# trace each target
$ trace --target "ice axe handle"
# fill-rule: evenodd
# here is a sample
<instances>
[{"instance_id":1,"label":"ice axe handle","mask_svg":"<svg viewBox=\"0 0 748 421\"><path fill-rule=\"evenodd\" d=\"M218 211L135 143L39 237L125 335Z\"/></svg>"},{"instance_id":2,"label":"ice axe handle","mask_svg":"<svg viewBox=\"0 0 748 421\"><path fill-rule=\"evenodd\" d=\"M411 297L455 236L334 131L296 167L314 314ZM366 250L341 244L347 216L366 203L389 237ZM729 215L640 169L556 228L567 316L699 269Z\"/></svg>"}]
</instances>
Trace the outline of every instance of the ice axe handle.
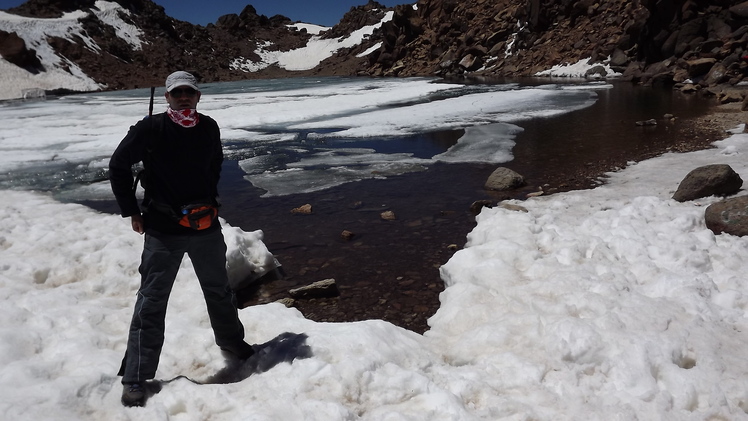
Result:
<instances>
[{"instance_id":1,"label":"ice axe handle","mask_svg":"<svg viewBox=\"0 0 748 421\"><path fill-rule=\"evenodd\" d=\"M150 90L150 97L149 112L149 116L152 116L153 111L154 99L155 91L155 87L151 87Z\"/></svg>"}]
</instances>

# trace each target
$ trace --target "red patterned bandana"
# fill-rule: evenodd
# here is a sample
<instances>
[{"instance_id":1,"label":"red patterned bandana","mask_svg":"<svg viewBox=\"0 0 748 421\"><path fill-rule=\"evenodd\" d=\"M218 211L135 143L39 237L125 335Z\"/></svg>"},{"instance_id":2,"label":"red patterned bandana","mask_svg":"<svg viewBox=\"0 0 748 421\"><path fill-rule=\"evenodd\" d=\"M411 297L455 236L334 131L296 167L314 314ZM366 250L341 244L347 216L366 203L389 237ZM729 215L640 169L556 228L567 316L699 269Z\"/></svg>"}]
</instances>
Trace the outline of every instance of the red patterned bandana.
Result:
<instances>
[{"instance_id":1,"label":"red patterned bandana","mask_svg":"<svg viewBox=\"0 0 748 421\"><path fill-rule=\"evenodd\" d=\"M168 115L174 123L178 124L183 127L189 128L193 127L198 124L199 120L199 116L196 109L173 110L171 107L167 107L167 113Z\"/></svg>"}]
</instances>

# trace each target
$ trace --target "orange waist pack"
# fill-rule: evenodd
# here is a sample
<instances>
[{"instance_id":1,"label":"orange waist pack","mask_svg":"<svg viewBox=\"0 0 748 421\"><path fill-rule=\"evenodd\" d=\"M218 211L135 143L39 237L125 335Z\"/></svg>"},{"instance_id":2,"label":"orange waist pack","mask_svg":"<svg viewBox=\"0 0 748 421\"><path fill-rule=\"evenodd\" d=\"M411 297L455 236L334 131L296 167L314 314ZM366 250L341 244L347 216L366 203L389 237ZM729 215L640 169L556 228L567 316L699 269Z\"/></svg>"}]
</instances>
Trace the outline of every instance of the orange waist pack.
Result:
<instances>
[{"instance_id":1,"label":"orange waist pack","mask_svg":"<svg viewBox=\"0 0 748 421\"><path fill-rule=\"evenodd\" d=\"M216 206L204 204L195 204L182 207L181 212L182 216L178 221L180 225L197 230L203 230L209 228L218 215L218 209Z\"/></svg>"}]
</instances>

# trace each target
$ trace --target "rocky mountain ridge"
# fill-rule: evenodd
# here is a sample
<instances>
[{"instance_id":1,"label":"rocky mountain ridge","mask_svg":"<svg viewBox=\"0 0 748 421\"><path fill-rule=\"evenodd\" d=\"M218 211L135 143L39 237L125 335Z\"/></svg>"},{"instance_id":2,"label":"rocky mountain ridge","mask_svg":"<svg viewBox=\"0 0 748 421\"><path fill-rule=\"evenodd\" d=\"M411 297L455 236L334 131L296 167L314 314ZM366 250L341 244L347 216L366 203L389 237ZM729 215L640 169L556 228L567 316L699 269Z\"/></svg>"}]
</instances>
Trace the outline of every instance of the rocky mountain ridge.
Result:
<instances>
[{"instance_id":1,"label":"rocky mountain ridge","mask_svg":"<svg viewBox=\"0 0 748 421\"><path fill-rule=\"evenodd\" d=\"M644 83L680 83L690 81L706 86L740 82L748 69L745 58L748 51L748 2L726 1L672 0L649 1L537 0L518 1L504 0L479 0L467 3L450 0L420 0L417 9L403 6L396 8L394 19L382 27L383 47L369 58L367 72L371 74L407 76L429 74L449 77L469 73L486 76L529 76L563 63L572 63L589 58L591 63L607 63L627 80Z\"/></svg>"},{"instance_id":2,"label":"rocky mountain ridge","mask_svg":"<svg viewBox=\"0 0 748 421\"><path fill-rule=\"evenodd\" d=\"M324 39L344 37L363 26L381 22L387 10L393 12L393 17L357 46L340 50L311 70L291 73L274 65L255 72L233 69L230 62L237 57L259 61L256 51L259 44L270 42L275 50L286 51L304 46L312 35L289 26L292 22L284 16L265 17L248 4L241 13L223 16L205 27L176 20L167 16L163 8L148 0L116 0L130 14L122 17L143 31L145 43L141 50L134 49L115 34L113 29L90 15L83 19L86 31L102 48L105 54L92 52L81 44L57 37L50 41L55 51L75 63L89 76L111 89L132 88L160 84L164 74L176 68L190 69L207 82L254 78L313 75L432 76L452 78L530 76L552 67L588 59L593 63L605 64L632 82L676 84L686 90L737 84L748 74L748 2L721 0L477 0L469 2L454 0L424 0L388 9L373 1L351 9L336 26L321 35ZM67 11L95 8L95 0L31 0L9 12L25 16L54 17ZM0 31L0 54L6 60L30 71L42 71L32 51L10 33ZM605 68L592 69L592 77L607 77Z\"/></svg>"}]
</instances>

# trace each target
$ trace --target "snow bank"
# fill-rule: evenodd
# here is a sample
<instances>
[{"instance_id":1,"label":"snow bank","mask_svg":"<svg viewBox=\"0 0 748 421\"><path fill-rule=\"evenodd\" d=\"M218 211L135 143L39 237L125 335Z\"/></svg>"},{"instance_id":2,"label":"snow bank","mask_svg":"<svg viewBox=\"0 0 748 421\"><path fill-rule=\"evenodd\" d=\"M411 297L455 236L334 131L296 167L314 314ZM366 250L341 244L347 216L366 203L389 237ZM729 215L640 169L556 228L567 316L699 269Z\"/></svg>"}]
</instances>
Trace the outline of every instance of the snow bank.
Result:
<instances>
[{"instance_id":1,"label":"snow bank","mask_svg":"<svg viewBox=\"0 0 748 421\"><path fill-rule=\"evenodd\" d=\"M685 154L669 154L611 174L609 183L593 190L565 193L518 202L527 212L497 208L483 210L465 248L455 254L440 272L447 286L425 336L376 320L352 323L317 323L304 319L299 312L274 303L240 310L248 341L258 344L258 355L241 368L225 362L214 344L199 289L188 259L183 263L169 307L166 342L157 378L170 381L141 408L123 408L118 401L121 391L116 374L123 351L137 283L137 268L142 239L120 217L96 213L82 206L59 204L38 193L3 192L4 205L0 210L0 363L0 410L7 419L62 420L138 419L369 420L560 420L656 419L661 420L748 419L748 363L743 356L748 338L748 288L744 280L748 239L711 233L703 224L704 207L716 198L681 204L669 199L682 177L694 167L716 162L729 164L744 178L748 176L748 135L740 134L718 143L716 149ZM177 377L183 375L203 382L223 378L234 383L198 385Z\"/></svg>"}]
</instances>

